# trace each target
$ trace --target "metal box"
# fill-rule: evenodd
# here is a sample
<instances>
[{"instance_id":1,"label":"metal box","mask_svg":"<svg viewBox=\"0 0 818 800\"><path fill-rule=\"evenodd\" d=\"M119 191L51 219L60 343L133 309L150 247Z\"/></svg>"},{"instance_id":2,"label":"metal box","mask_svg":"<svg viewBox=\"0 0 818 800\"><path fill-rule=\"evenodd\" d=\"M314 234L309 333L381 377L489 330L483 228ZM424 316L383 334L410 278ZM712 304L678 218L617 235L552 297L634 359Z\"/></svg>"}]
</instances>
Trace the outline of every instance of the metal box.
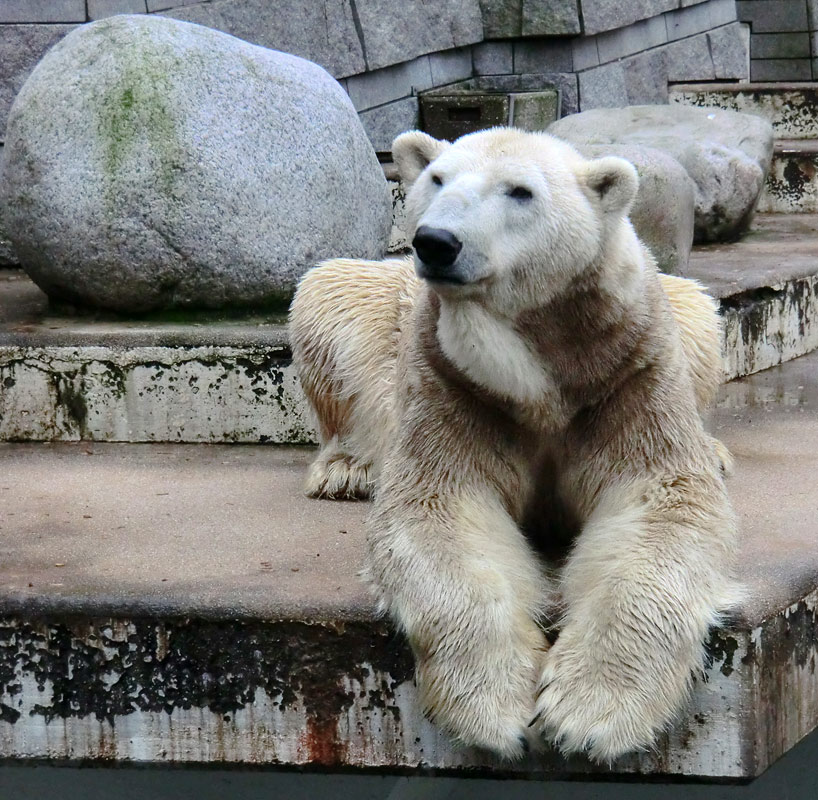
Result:
<instances>
[{"instance_id":1,"label":"metal box","mask_svg":"<svg viewBox=\"0 0 818 800\"><path fill-rule=\"evenodd\" d=\"M504 75L473 78L423 92L419 96L422 129L436 138L453 140L465 134L496 126L511 126L530 131L541 131L560 116L561 91L538 75Z\"/></svg>"}]
</instances>

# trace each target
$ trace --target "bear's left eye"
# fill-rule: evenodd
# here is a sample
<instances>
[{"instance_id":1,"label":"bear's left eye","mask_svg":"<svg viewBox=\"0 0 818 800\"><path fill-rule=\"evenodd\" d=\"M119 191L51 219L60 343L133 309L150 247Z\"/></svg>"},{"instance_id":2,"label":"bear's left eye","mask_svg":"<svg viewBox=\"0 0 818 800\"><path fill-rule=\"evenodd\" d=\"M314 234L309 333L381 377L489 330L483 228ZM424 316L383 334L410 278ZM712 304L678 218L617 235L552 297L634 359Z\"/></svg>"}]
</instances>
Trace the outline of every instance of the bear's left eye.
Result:
<instances>
[{"instance_id":1,"label":"bear's left eye","mask_svg":"<svg viewBox=\"0 0 818 800\"><path fill-rule=\"evenodd\" d=\"M507 192L508 196L520 201L527 201L533 199L533 193L528 189L522 186L517 186L512 188Z\"/></svg>"},{"instance_id":2,"label":"bear's left eye","mask_svg":"<svg viewBox=\"0 0 818 800\"><path fill-rule=\"evenodd\" d=\"M434 173L431 177L432 183L438 186L442 186L443 182L440 176Z\"/></svg>"}]
</instances>

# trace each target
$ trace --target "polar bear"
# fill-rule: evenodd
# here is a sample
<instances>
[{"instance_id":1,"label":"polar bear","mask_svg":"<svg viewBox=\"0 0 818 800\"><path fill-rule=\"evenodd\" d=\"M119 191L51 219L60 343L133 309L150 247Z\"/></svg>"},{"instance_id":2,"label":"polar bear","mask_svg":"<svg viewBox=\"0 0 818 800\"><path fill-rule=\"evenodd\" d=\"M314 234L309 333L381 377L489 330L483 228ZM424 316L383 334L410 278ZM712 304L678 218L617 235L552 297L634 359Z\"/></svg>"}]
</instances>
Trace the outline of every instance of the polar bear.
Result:
<instances>
[{"instance_id":1,"label":"polar bear","mask_svg":"<svg viewBox=\"0 0 818 800\"><path fill-rule=\"evenodd\" d=\"M705 433L699 412L712 398L721 377L718 320L713 302L691 281L660 275L626 217L639 185L634 167L618 157L586 160L571 146L548 135L501 128L468 135L451 145L415 131L397 137L392 152L408 191L407 213L415 251L414 261L331 261L312 270L301 282L290 313L293 357L317 419L322 447L307 476L307 493L321 497L364 497L375 488L368 528L368 575L383 606L403 629L414 652L419 696L427 716L458 740L513 759L544 739L603 761L649 746L683 704L694 672L702 667L704 636L740 593L732 574L737 531L721 473L722 449ZM549 625L559 632L552 646L545 634Z\"/></svg>"}]
</instances>

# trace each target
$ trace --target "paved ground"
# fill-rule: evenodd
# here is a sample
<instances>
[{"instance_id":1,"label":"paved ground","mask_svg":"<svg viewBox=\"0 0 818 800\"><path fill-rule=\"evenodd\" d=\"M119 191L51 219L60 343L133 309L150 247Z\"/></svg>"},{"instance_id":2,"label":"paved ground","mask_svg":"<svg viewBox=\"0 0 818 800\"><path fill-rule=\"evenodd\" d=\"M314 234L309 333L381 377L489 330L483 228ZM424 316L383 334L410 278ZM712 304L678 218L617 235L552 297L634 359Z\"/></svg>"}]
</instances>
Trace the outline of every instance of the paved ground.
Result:
<instances>
[{"instance_id":1,"label":"paved ground","mask_svg":"<svg viewBox=\"0 0 818 800\"><path fill-rule=\"evenodd\" d=\"M251 616L261 619L359 616L370 612L367 596L355 576L361 562L363 504L310 501L300 491L301 474L312 450L287 447L225 445L77 444L0 444L5 473L0 486L0 607L62 609L87 613L227 616Z\"/></svg>"},{"instance_id":2,"label":"paved ground","mask_svg":"<svg viewBox=\"0 0 818 800\"><path fill-rule=\"evenodd\" d=\"M307 500L300 492L301 477L311 449L262 446L57 443L0 445L4 476L0 484L0 611L22 607L97 613L159 614L301 619L366 618L372 607L356 576L362 560L364 504ZM750 624L805 594L818 583L818 353L726 386L710 426L735 454L738 466L729 486L743 529L741 568L751 590L742 614Z\"/></svg>"}]
</instances>

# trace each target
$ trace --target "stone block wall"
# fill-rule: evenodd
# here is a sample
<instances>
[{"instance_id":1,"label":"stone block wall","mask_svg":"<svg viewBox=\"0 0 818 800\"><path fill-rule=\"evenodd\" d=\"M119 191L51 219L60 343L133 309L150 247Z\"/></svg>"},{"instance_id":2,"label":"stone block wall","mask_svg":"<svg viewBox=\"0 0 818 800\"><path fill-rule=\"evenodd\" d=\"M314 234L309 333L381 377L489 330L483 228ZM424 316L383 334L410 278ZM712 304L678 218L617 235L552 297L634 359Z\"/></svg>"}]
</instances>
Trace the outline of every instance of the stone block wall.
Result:
<instances>
[{"instance_id":1,"label":"stone block wall","mask_svg":"<svg viewBox=\"0 0 818 800\"><path fill-rule=\"evenodd\" d=\"M790 82L818 80L818 0L739 0L737 6L740 20L750 26L751 80L755 82L785 81Z\"/></svg>"},{"instance_id":2,"label":"stone block wall","mask_svg":"<svg viewBox=\"0 0 818 800\"><path fill-rule=\"evenodd\" d=\"M407 62L347 78L345 84L377 151L387 151L394 135L418 123L417 91L478 75L537 73L562 88L564 114L599 107L667 103L669 83L748 79L748 61L746 44L733 0L708 0L680 5L678 0L583 0L581 20L566 21L566 14L559 16L562 36L522 35L533 29L534 13L522 2L522 15L510 21L499 16L486 19L487 39L452 51L425 54ZM498 8L510 5L506 0L485 0L482 6Z\"/></svg>"},{"instance_id":3,"label":"stone block wall","mask_svg":"<svg viewBox=\"0 0 818 800\"><path fill-rule=\"evenodd\" d=\"M322 64L345 86L377 151L388 151L393 136L418 124L417 92L478 75L536 73L563 88L563 114L601 106L667 102L667 83L748 79L746 45L734 0L439 0L433 4L425 0L323 0L297 0L284 4L258 0L5 0L0 3L0 139L12 99L43 53L77 24L119 13L158 13L220 29L257 44L294 53ZM742 0L741 5L763 4L765 0Z\"/></svg>"}]
</instances>

